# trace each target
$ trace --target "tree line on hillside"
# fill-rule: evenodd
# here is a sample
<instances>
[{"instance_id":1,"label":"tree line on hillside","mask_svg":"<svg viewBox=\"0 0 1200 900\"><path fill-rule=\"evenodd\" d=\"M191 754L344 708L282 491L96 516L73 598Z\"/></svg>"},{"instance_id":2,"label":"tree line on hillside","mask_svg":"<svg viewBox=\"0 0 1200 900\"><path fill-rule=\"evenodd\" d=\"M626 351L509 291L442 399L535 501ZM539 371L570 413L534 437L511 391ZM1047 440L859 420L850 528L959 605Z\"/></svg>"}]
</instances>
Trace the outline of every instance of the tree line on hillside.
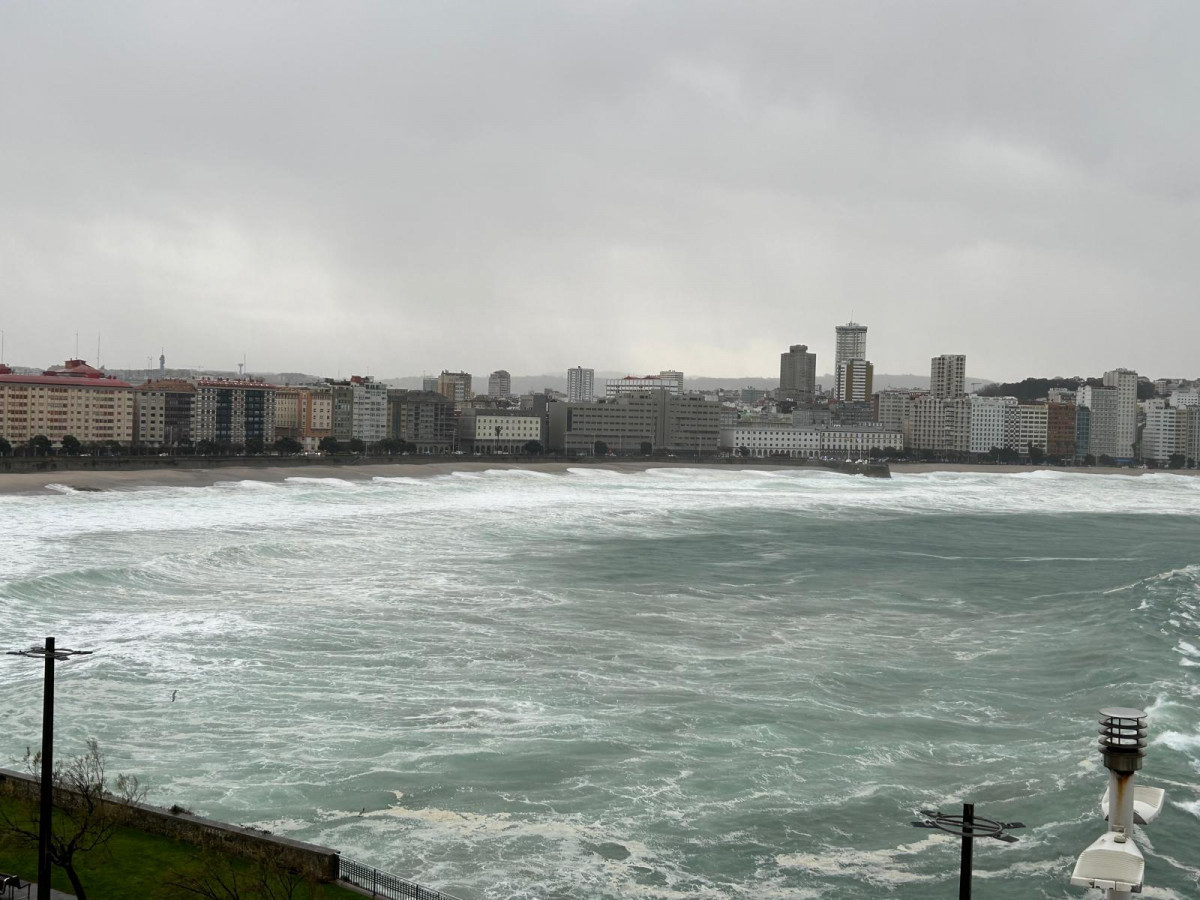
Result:
<instances>
[{"instance_id":1,"label":"tree line on hillside","mask_svg":"<svg viewBox=\"0 0 1200 900\"><path fill-rule=\"evenodd\" d=\"M1103 387L1103 378L1036 378L1030 377L1018 382L1004 383L992 383L980 388L978 392L981 396L998 397L1012 396L1023 402L1030 402L1047 397L1050 390L1056 388L1074 390L1082 386ZM1138 381L1138 400L1152 399L1156 393L1152 382Z\"/></svg>"}]
</instances>

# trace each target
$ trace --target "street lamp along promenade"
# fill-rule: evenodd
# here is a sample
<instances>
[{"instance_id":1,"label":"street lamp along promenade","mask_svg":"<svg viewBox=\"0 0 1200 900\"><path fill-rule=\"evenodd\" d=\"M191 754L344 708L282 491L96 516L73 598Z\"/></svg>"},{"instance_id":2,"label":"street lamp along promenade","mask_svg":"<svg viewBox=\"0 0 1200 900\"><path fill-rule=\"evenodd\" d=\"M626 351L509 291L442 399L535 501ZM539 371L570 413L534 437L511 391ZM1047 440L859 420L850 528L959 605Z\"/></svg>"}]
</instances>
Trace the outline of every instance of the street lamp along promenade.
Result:
<instances>
[{"instance_id":1,"label":"street lamp along promenade","mask_svg":"<svg viewBox=\"0 0 1200 900\"><path fill-rule=\"evenodd\" d=\"M38 900L50 900L50 883L51 879L49 850L52 831L53 761L54 665L55 661L64 661L78 655L90 655L93 651L76 650L55 647L55 637L47 637L43 646L34 646L24 651L8 651L6 655L12 655L43 659L45 663L43 706L43 728L41 761L38 875Z\"/></svg>"}]
</instances>

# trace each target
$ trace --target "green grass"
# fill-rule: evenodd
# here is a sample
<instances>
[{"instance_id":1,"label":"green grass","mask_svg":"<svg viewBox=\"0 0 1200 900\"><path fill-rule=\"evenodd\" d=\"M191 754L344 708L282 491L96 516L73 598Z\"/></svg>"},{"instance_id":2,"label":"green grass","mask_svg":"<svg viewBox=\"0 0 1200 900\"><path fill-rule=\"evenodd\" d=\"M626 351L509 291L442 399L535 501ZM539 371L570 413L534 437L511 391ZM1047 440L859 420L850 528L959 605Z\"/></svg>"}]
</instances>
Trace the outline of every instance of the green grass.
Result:
<instances>
[{"instance_id":1,"label":"green grass","mask_svg":"<svg viewBox=\"0 0 1200 900\"><path fill-rule=\"evenodd\" d=\"M128 900L138 898L164 900L187 895L166 885L172 874L194 871L199 864L200 849L188 843L128 828L120 828L107 846L78 856L76 868L89 900ZM37 880L37 847L4 832L0 823L0 872L17 875L24 880ZM361 895L332 884L320 885L313 900L361 900ZM12 798L0 797L0 809L14 818L28 814L31 805ZM52 888L70 894L74 891L64 871L54 866L52 870ZM297 897L309 900L309 893L301 888Z\"/></svg>"}]
</instances>

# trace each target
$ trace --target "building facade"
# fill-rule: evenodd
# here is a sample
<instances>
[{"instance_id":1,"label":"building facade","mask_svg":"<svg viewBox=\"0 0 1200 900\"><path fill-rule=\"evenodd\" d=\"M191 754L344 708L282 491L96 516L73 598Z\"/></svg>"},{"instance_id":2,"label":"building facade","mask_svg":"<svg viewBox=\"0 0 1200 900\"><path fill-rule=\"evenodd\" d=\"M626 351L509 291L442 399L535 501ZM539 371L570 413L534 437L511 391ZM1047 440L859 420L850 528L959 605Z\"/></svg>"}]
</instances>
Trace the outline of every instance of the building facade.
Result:
<instances>
[{"instance_id":1,"label":"building facade","mask_svg":"<svg viewBox=\"0 0 1200 900\"><path fill-rule=\"evenodd\" d=\"M970 395L969 400L969 453L983 455L995 449L1013 448L1017 442L1019 431L1019 411L1017 398L1011 397L993 397Z\"/></svg>"},{"instance_id":2,"label":"building facade","mask_svg":"<svg viewBox=\"0 0 1200 900\"><path fill-rule=\"evenodd\" d=\"M495 399L501 399L509 397L512 393L511 388L511 376L509 372L505 370L498 370L490 373L488 384L488 397Z\"/></svg>"},{"instance_id":3,"label":"building facade","mask_svg":"<svg viewBox=\"0 0 1200 900\"><path fill-rule=\"evenodd\" d=\"M567 370L567 398L569 402L586 402L594 399L594 382L595 374L592 368L575 367Z\"/></svg>"},{"instance_id":4,"label":"building facade","mask_svg":"<svg viewBox=\"0 0 1200 900\"><path fill-rule=\"evenodd\" d=\"M389 438L402 440L415 446L418 453L425 454L443 454L452 452L456 446L457 435L453 403L440 392L399 390L393 389L387 391L387 432Z\"/></svg>"},{"instance_id":5,"label":"building facade","mask_svg":"<svg viewBox=\"0 0 1200 900\"><path fill-rule=\"evenodd\" d=\"M1049 456L1066 461L1076 459L1076 436L1077 426L1076 417L1077 411L1073 402L1067 403L1050 401L1047 405L1047 440L1046 451Z\"/></svg>"},{"instance_id":6,"label":"building facade","mask_svg":"<svg viewBox=\"0 0 1200 900\"><path fill-rule=\"evenodd\" d=\"M133 440L135 403L133 385L107 376L79 359L70 359L63 366L49 368L41 375L18 375L6 366L0 365L0 436L15 446L41 434L56 444L69 434L82 442L116 442L127 445Z\"/></svg>"},{"instance_id":7,"label":"building facade","mask_svg":"<svg viewBox=\"0 0 1200 900\"><path fill-rule=\"evenodd\" d=\"M470 409L463 412L458 422L459 447L465 452L477 454L515 454L522 453L526 444L532 441L541 443L543 439L543 420L540 416L523 414L518 411L483 409Z\"/></svg>"},{"instance_id":8,"label":"building facade","mask_svg":"<svg viewBox=\"0 0 1200 900\"><path fill-rule=\"evenodd\" d=\"M443 370L438 379L437 391L453 403L456 409L462 409L468 406L473 396L472 389L472 376L465 372L451 372Z\"/></svg>"},{"instance_id":9,"label":"building facade","mask_svg":"<svg viewBox=\"0 0 1200 900\"><path fill-rule=\"evenodd\" d=\"M835 396L839 401L850 402L866 402L871 399L873 392L873 364L861 358L849 358L838 362L835 380Z\"/></svg>"},{"instance_id":10,"label":"building facade","mask_svg":"<svg viewBox=\"0 0 1200 900\"><path fill-rule=\"evenodd\" d=\"M1088 434L1087 443L1079 446L1080 453L1090 454L1096 457L1105 456L1116 459L1121 457L1122 444L1118 427L1118 392L1115 386L1102 386L1082 385L1077 392L1076 406L1079 410L1088 409L1085 419Z\"/></svg>"},{"instance_id":11,"label":"building facade","mask_svg":"<svg viewBox=\"0 0 1200 900\"><path fill-rule=\"evenodd\" d=\"M1135 455L1135 446L1137 438L1137 402L1138 376L1135 371L1121 368L1104 372L1103 381L1104 386L1112 388L1116 391L1116 403L1113 438L1113 448L1115 452L1110 453L1115 459L1132 460Z\"/></svg>"},{"instance_id":12,"label":"building facade","mask_svg":"<svg viewBox=\"0 0 1200 900\"><path fill-rule=\"evenodd\" d=\"M683 373L675 370L662 370L658 375L634 376L630 375L619 379L611 379L606 382L605 397L610 398L629 395L636 395L647 391L660 390L675 395L680 395L682 391Z\"/></svg>"},{"instance_id":13,"label":"building facade","mask_svg":"<svg viewBox=\"0 0 1200 900\"><path fill-rule=\"evenodd\" d=\"M610 451L619 454L637 454L646 449L689 454L710 455L718 451L721 403L693 395L677 395L663 389L621 395L610 400L591 403L554 402L549 408L549 446L552 452L562 452L570 455L591 454L597 441L605 443Z\"/></svg>"},{"instance_id":14,"label":"building facade","mask_svg":"<svg viewBox=\"0 0 1200 900\"><path fill-rule=\"evenodd\" d=\"M266 444L272 442L275 436L274 406L276 386L252 379L201 379L196 385L192 431L194 441L212 441L222 445L244 445L251 440L259 440Z\"/></svg>"},{"instance_id":15,"label":"building facade","mask_svg":"<svg viewBox=\"0 0 1200 900\"><path fill-rule=\"evenodd\" d=\"M813 403L816 387L816 355L808 351L807 345L800 344L790 346L788 351L781 354L780 369L780 398L800 403Z\"/></svg>"},{"instance_id":16,"label":"building facade","mask_svg":"<svg viewBox=\"0 0 1200 900\"><path fill-rule=\"evenodd\" d=\"M867 359L866 346L867 326L852 322L845 325L835 327L835 365L847 360L856 359L863 360Z\"/></svg>"},{"instance_id":17,"label":"building facade","mask_svg":"<svg viewBox=\"0 0 1200 900\"><path fill-rule=\"evenodd\" d=\"M154 381L148 381L134 389L134 426L133 443L142 446L183 447L192 444L192 428L196 390L195 386L187 381L171 379L161 379Z\"/></svg>"},{"instance_id":18,"label":"building facade","mask_svg":"<svg viewBox=\"0 0 1200 900\"><path fill-rule=\"evenodd\" d=\"M931 358L930 392L935 397L948 398L962 395L965 391L965 355L957 354L948 354Z\"/></svg>"},{"instance_id":19,"label":"building facade","mask_svg":"<svg viewBox=\"0 0 1200 900\"><path fill-rule=\"evenodd\" d=\"M1030 456L1032 447L1046 454L1048 448L1048 434L1049 414L1048 405L1044 403L1019 404L1019 429L1015 449L1024 457Z\"/></svg>"}]
</instances>

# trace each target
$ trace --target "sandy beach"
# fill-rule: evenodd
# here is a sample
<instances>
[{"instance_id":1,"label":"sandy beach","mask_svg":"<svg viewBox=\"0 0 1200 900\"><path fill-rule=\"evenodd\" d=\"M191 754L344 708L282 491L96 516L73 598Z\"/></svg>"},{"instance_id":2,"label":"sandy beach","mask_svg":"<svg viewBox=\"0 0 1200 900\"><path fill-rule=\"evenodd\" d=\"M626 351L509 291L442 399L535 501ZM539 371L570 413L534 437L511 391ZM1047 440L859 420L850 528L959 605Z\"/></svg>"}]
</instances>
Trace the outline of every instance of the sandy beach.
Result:
<instances>
[{"instance_id":1,"label":"sandy beach","mask_svg":"<svg viewBox=\"0 0 1200 900\"><path fill-rule=\"evenodd\" d=\"M156 487L206 487L220 483L247 480L279 483L291 478L333 478L351 481L385 477L436 477L459 471L477 471L503 469L531 470L551 474L564 474L568 469L595 466L618 472L635 472L664 467L687 468L689 464L677 461L607 461L602 463L557 461L518 463L496 461L456 460L424 463L383 463L289 466L234 466L106 471L64 471L0 474L0 494L43 493L50 485L60 485L83 491L133 490ZM987 474L1031 472L1041 470L1072 474L1136 476L1155 473L1189 476L1200 475L1198 470L1158 470L1097 467L1083 468L1038 467L1015 465L980 465L933 463L891 463L890 468L894 476L940 472ZM740 464L736 463L703 463L704 467L739 469L789 470L803 467L784 465Z\"/></svg>"}]
</instances>

